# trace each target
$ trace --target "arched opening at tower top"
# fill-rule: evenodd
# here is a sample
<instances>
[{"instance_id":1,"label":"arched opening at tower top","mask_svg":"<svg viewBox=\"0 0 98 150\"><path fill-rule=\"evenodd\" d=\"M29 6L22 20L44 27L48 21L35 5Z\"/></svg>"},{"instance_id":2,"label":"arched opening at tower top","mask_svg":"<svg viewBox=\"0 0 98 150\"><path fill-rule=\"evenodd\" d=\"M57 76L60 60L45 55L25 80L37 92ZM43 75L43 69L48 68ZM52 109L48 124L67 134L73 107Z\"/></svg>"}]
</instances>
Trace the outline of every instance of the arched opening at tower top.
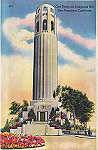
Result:
<instances>
[{"instance_id":1,"label":"arched opening at tower top","mask_svg":"<svg viewBox=\"0 0 98 150\"><path fill-rule=\"evenodd\" d=\"M47 30L47 20L45 18L43 21L43 30L47 31L45 30Z\"/></svg>"}]
</instances>

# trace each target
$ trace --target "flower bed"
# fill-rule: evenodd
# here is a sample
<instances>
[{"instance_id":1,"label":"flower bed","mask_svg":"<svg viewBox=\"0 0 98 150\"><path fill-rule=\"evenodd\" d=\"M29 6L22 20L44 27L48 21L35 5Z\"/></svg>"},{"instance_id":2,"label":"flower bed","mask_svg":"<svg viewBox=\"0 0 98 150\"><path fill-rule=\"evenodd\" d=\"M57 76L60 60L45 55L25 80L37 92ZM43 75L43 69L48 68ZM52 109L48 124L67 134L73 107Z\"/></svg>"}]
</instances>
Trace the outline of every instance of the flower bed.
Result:
<instances>
[{"instance_id":1,"label":"flower bed","mask_svg":"<svg viewBox=\"0 0 98 150\"><path fill-rule=\"evenodd\" d=\"M10 126L10 129L16 129L18 127L22 127L22 123L18 122L14 123L14 125Z\"/></svg>"},{"instance_id":2,"label":"flower bed","mask_svg":"<svg viewBox=\"0 0 98 150\"><path fill-rule=\"evenodd\" d=\"M36 137L31 135L27 136L16 136L12 134L8 133L1 133L0 136L1 149L12 149L16 150L17 148L18 150L21 149L27 150L25 149L29 148L29 150L33 150L32 149L34 150L36 149L40 150L44 150L43 149L45 145L45 141L40 137Z\"/></svg>"}]
</instances>

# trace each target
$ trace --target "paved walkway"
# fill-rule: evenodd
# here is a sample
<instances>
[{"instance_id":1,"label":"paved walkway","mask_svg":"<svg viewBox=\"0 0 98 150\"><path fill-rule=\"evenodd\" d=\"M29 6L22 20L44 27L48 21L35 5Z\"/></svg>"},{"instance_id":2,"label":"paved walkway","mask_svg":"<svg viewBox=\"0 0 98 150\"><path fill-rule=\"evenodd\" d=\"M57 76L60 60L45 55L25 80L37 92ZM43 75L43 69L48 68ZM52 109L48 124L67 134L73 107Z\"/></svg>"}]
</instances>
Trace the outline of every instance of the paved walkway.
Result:
<instances>
[{"instance_id":1,"label":"paved walkway","mask_svg":"<svg viewBox=\"0 0 98 150\"><path fill-rule=\"evenodd\" d=\"M46 136L42 137L45 139L46 143L46 148L47 146L46 150L96 150L96 139L92 139L82 138L71 136L48 136L44 137Z\"/></svg>"}]
</instances>

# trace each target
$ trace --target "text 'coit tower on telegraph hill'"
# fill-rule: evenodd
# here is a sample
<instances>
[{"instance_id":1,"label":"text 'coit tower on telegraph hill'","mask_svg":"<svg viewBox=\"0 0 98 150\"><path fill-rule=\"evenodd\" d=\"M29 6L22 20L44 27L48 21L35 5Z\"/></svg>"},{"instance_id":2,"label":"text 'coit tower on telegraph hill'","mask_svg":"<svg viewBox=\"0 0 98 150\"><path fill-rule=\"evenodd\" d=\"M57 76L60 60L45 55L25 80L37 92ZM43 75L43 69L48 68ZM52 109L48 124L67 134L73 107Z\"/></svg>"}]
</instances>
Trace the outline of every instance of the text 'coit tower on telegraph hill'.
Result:
<instances>
[{"instance_id":1,"label":"text 'coit tower on telegraph hill'","mask_svg":"<svg viewBox=\"0 0 98 150\"><path fill-rule=\"evenodd\" d=\"M33 78L33 100L48 99L53 97L53 93L55 89L56 91L57 86L58 72L58 50L56 25L56 17L55 13L54 8L52 5L46 4L42 4L44 5L40 5L36 10L35 20L35 24L34 43L34 59Z\"/></svg>"}]
</instances>

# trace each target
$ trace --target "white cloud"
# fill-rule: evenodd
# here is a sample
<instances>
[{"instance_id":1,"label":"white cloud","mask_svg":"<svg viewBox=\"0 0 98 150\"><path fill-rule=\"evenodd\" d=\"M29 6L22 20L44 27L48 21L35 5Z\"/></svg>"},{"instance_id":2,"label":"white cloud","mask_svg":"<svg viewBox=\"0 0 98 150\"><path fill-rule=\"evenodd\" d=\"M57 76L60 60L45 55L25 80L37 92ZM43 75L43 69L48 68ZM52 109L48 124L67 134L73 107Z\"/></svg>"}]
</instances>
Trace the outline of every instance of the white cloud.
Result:
<instances>
[{"instance_id":1,"label":"white cloud","mask_svg":"<svg viewBox=\"0 0 98 150\"><path fill-rule=\"evenodd\" d=\"M33 42L29 44L27 41L29 40L33 40L34 36L34 32L28 32L30 31L27 30L22 28L26 27L30 27L32 30L33 31L34 27L34 20L35 12L31 14L28 14L24 19L18 18L14 18L16 17L6 19L6 20L3 25L3 31L8 40L10 41L14 51L15 48L15 50L22 51L22 52L25 51L29 51L33 50Z\"/></svg>"},{"instance_id":2,"label":"white cloud","mask_svg":"<svg viewBox=\"0 0 98 150\"><path fill-rule=\"evenodd\" d=\"M24 27L28 26L29 27L33 30L34 28L34 20L35 12L31 14L29 14L24 18L9 18L4 22L3 27L3 31L7 38L11 43L13 47L13 51L15 48L15 50L20 51L27 55L32 56L34 47L34 43L33 42L29 43L26 41L31 40L35 39L34 38L34 32L31 32L23 28ZM70 49L64 44L59 41L58 40L58 44L59 54L66 59L71 61L74 64L78 65L82 68L89 71L90 70L94 70L95 66L95 59L93 58L88 58L86 61L83 57L72 52L72 50ZM81 37L80 35L74 34L70 28L65 29L62 25L62 23L60 19L57 19L58 30L58 34L63 35L61 36L66 36L73 39L74 40L79 43L79 40L81 45L82 44L84 44L84 46L88 46L90 48L92 48L95 41L91 40L91 41L85 39L85 38ZM90 42L89 45L85 43L88 43L88 41ZM93 43L93 44L90 45L90 43ZM82 38L82 40L80 39ZM81 42L82 41L82 43Z\"/></svg>"},{"instance_id":3,"label":"white cloud","mask_svg":"<svg viewBox=\"0 0 98 150\"><path fill-rule=\"evenodd\" d=\"M95 58L91 58L85 59L83 57L72 52L72 50L70 49L64 44L59 41L58 42L58 47L59 53L63 58L72 61L70 62L74 62L72 63L81 66L79 67L87 71L94 70L95 68L95 62L96 64Z\"/></svg>"},{"instance_id":4,"label":"white cloud","mask_svg":"<svg viewBox=\"0 0 98 150\"><path fill-rule=\"evenodd\" d=\"M75 42L82 45L87 48L90 49L95 49L96 47L96 40L94 39L89 39L81 36L81 35L74 33L73 32L71 28L65 28L62 26L62 22L58 17L57 19L57 30L58 34L64 37L68 37L69 38Z\"/></svg>"}]
</instances>

